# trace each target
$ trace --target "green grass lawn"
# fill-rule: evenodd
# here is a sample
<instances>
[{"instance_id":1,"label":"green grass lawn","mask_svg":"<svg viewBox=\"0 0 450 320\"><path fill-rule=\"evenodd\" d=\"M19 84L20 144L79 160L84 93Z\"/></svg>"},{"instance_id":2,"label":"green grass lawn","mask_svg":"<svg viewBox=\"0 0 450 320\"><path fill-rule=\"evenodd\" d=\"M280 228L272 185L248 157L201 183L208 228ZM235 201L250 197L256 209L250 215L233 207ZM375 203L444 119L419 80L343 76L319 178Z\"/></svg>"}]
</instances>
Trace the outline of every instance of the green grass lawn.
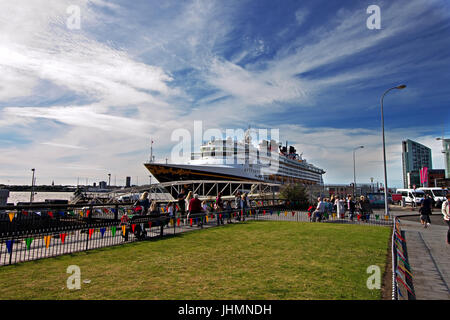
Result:
<instances>
[{"instance_id":1,"label":"green grass lawn","mask_svg":"<svg viewBox=\"0 0 450 320\"><path fill-rule=\"evenodd\" d=\"M0 299L265 299L381 299L381 290L369 290L366 286L368 265L377 265L384 271L387 257L390 228L353 225L262 221L256 221L190 232L178 236L155 241L146 241L13 265L0 267ZM69 265L78 265L81 270L81 290L68 290L65 283L70 275L65 271ZM90 283L82 282L90 279Z\"/></svg>"}]
</instances>

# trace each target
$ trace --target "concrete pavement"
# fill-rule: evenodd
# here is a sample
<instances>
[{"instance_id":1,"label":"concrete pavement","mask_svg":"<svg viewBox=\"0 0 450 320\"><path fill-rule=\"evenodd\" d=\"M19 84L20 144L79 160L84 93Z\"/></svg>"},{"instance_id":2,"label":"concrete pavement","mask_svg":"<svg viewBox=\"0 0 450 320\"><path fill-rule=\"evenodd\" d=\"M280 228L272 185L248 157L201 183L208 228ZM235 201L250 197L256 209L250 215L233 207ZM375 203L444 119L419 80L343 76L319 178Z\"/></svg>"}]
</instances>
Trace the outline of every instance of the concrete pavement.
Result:
<instances>
[{"instance_id":1,"label":"concrete pavement","mask_svg":"<svg viewBox=\"0 0 450 320\"><path fill-rule=\"evenodd\" d=\"M413 276L413 284L417 300L450 300L450 245L446 245L446 237L448 226L443 222L442 215L439 210L435 210L431 218L431 227L425 228L421 225L417 211L394 209L391 214L398 216L407 215L409 216L399 218L401 222L401 228L405 233L405 237L409 260Z\"/></svg>"}]
</instances>

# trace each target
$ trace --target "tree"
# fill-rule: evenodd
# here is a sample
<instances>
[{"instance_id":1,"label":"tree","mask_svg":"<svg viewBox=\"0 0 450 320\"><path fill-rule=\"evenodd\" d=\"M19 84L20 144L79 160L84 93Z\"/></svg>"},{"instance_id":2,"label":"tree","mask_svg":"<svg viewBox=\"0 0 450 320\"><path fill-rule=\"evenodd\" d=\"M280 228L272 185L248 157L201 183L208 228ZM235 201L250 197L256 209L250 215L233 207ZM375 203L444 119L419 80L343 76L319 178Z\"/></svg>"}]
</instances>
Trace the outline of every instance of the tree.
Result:
<instances>
[{"instance_id":1,"label":"tree","mask_svg":"<svg viewBox=\"0 0 450 320\"><path fill-rule=\"evenodd\" d=\"M280 198L286 200L287 200L297 207L297 206L303 209L308 207L309 203L308 202L308 196L306 188L303 185L299 184L287 184L283 186L282 186L280 190Z\"/></svg>"}]
</instances>

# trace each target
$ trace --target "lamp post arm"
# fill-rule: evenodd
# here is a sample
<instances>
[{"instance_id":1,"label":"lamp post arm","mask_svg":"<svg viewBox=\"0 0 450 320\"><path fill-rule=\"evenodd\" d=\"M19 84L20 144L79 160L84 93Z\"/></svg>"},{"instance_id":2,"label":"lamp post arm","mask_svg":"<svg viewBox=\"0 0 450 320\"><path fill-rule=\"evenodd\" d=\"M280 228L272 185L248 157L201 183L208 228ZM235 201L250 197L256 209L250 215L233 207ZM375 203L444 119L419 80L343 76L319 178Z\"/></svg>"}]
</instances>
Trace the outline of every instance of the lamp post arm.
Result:
<instances>
[{"instance_id":1,"label":"lamp post arm","mask_svg":"<svg viewBox=\"0 0 450 320\"><path fill-rule=\"evenodd\" d=\"M381 98L381 112L382 132L382 136L383 152L384 172L384 177L385 183L384 187L385 203L385 214L389 216L388 199L388 195L387 174L386 156L385 145L385 137L384 122L384 118L383 101L386 94L390 91L394 89L397 89L399 87L393 87L388 89L383 93L383 94Z\"/></svg>"}]
</instances>

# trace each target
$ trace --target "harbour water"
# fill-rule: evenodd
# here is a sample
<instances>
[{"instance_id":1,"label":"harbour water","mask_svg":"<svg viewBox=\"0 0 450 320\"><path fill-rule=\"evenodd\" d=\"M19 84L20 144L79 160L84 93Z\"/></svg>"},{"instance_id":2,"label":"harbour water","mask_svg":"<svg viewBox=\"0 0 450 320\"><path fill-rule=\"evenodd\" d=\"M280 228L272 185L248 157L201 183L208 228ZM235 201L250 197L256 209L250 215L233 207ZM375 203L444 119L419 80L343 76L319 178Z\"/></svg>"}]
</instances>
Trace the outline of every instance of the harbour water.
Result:
<instances>
[{"instance_id":1,"label":"harbour water","mask_svg":"<svg viewBox=\"0 0 450 320\"><path fill-rule=\"evenodd\" d=\"M34 198L33 202L42 202L46 200L47 199L70 200L74 193L72 192L35 192ZM10 192L9 195L7 202L16 204L19 202L29 202L30 200L30 192L25 192L13 191L15 192Z\"/></svg>"}]
</instances>

